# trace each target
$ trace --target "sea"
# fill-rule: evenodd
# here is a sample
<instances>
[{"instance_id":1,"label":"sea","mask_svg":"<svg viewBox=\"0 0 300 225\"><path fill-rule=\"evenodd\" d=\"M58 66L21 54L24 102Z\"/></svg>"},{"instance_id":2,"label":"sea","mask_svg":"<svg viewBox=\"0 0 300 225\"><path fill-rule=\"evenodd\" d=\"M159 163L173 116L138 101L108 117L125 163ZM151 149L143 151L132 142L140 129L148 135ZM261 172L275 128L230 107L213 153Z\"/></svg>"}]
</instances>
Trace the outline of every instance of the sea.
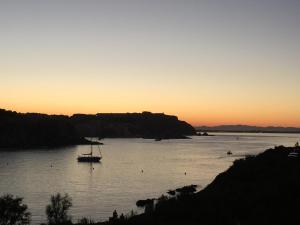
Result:
<instances>
[{"instance_id":1,"label":"sea","mask_svg":"<svg viewBox=\"0 0 300 225\"><path fill-rule=\"evenodd\" d=\"M45 206L49 204L51 195L58 193L67 193L72 199L73 205L69 212L74 223L84 216L95 221L106 221L116 209L119 214L140 213L143 209L136 207L136 200L158 197L170 190L192 184L197 184L200 191L220 173L232 166L233 161L249 155L255 155L269 148L280 145L291 146L300 141L300 134L262 133L209 133L213 136L194 136L189 139L178 139L157 141L150 139L102 139L103 145L99 146L103 158L100 163L83 163L77 162L77 155L90 152L92 146L82 145L60 148L44 149L1 149L0 154L0 195L9 194L22 197L32 215L32 225L46 222ZM93 154L100 155L98 146L93 146ZM228 151L232 151L232 155L227 155Z\"/></svg>"}]
</instances>

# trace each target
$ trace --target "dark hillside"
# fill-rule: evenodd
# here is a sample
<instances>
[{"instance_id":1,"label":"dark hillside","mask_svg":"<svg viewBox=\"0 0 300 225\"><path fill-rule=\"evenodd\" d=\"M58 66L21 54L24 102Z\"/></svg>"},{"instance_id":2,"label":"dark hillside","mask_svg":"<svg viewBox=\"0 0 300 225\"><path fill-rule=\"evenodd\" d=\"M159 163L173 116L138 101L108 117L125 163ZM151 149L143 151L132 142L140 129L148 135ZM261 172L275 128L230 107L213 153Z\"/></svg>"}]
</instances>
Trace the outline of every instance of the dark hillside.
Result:
<instances>
[{"instance_id":1,"label":"dark hillside","mask_svg":"<svg viewBox=\"0 0 300 225\"><path fill-rule=\"evenodd\" d=\"M49 147L62 146L77 144L84 144L89 143L88 141L78 135L74 127L66 116L51 116L43 114L39 114L29 113L25 114L13 112L12 111L0 110L0 147L13 148Z\"/></svg>"},{"instance_id":2,"label":"dark hillside","mask_svg":"<svg viewBox=\"0 0 300 225\"><path fill-rule=\"evenodd\" d=\"M181 121L175 116L166 115L161 113L156 113L145 112L141 113L117 113L113 114L107 113L101 113L94 115L88 115L76 114L71 117L72 122L82 136L97 136L103 138L109 137L110 138L128 138L132 137L151 138L160 138L164 139L173 138L183 138L187 135L194 135L195 131L193 127L184 121Z\"/></svg>"},{"instance_id":3,"label":"dark hillside","mask_svg":"<svg viewBox=\"0 0 300 225\"><path fill-rule=\"evenodd\" d=\"M161 139L174 138L185 138L185 135L191 135L195 134L194 128L186 122L178 120L176 116L171 116L163 114L156 114L148 112L140 113L134 113L100 114L92 115L76 114L70 117L62 115L51 115L32 113L19 113L0 109L0 147L22 148L41 147L49 147L82 144L87 144L91 143L83 138L86 137L115 138L131 138L135 137L144 138L157 138Z\"/></svg>"}]
</instances>

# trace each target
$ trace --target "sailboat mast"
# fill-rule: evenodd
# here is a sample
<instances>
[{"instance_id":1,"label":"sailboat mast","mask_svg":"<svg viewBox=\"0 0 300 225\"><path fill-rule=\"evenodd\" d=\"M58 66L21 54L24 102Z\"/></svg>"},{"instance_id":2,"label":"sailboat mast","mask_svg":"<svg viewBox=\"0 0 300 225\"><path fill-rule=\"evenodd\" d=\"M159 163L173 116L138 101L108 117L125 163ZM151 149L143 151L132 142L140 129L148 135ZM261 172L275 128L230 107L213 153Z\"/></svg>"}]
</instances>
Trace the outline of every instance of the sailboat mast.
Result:
<instances>
[{"instance_id":1,"label":"sailboat mast","mask_svg":"<svg viewBox=\"0 0 300 225\"><path fill-rule=\"evenodd\" d=\"M90 153L92 157L93 152L92 145L92 144L91 145L91 153Z\"/></svg>"},{"instance_id":2,"label":"sailboat mast","mask_svg":"<svg viewBox=\"0 0 300 225\"><path fill-rule=\"evenodd\" d=\"M92 140L92 138L91 141L91 153L90 154L92 158L93 152Z\"/></svg>"}]
</instances>

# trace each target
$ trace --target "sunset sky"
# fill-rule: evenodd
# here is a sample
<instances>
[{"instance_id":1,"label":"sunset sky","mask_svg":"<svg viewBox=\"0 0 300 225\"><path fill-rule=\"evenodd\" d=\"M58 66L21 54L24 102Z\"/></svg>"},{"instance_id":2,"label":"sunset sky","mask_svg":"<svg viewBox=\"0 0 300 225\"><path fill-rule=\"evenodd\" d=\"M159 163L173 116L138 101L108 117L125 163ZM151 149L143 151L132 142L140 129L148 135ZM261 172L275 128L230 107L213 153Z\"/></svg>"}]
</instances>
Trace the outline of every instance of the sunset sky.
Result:
<instances>
[{"instance_id":1,"label":"sunset sky","mask_svg":"<svg viewBox=\"0 0 300 225\"><path fill-rule=\"evenodd\" d=\"M91 113L104 112L133 112L150 111L176 115L181 119L196 125L234 124L300 126L300 0L149 0L65 1L61 0L37 1L25 0L16 1L2 0L0 5L0 107L23 112L37 112L53 114Z\"/></svg>"}]
</instances>

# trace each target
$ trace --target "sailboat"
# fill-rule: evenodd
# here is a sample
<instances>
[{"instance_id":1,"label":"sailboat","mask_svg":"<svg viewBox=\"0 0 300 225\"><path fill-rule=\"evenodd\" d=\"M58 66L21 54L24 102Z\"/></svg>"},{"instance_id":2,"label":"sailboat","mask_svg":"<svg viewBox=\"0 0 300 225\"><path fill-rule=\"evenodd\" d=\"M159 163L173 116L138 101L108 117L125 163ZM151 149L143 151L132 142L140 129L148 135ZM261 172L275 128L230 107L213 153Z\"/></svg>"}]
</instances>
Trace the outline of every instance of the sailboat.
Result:
<instances>
[{"instance_id":1,"label":"sailboat","mask_svg":"<svg viewBox=\"0 0 300 225\"><path fill-rule=\"evenodd\" d=\"M93 144L91 144L91 149L90 153L86 153L81 155L77 157L78 162L101 162L99 161L103 158L102 157L99 145L98 146L99 152L99 156L94 156L93 153Z\"/></svg>"}]
</instances>

